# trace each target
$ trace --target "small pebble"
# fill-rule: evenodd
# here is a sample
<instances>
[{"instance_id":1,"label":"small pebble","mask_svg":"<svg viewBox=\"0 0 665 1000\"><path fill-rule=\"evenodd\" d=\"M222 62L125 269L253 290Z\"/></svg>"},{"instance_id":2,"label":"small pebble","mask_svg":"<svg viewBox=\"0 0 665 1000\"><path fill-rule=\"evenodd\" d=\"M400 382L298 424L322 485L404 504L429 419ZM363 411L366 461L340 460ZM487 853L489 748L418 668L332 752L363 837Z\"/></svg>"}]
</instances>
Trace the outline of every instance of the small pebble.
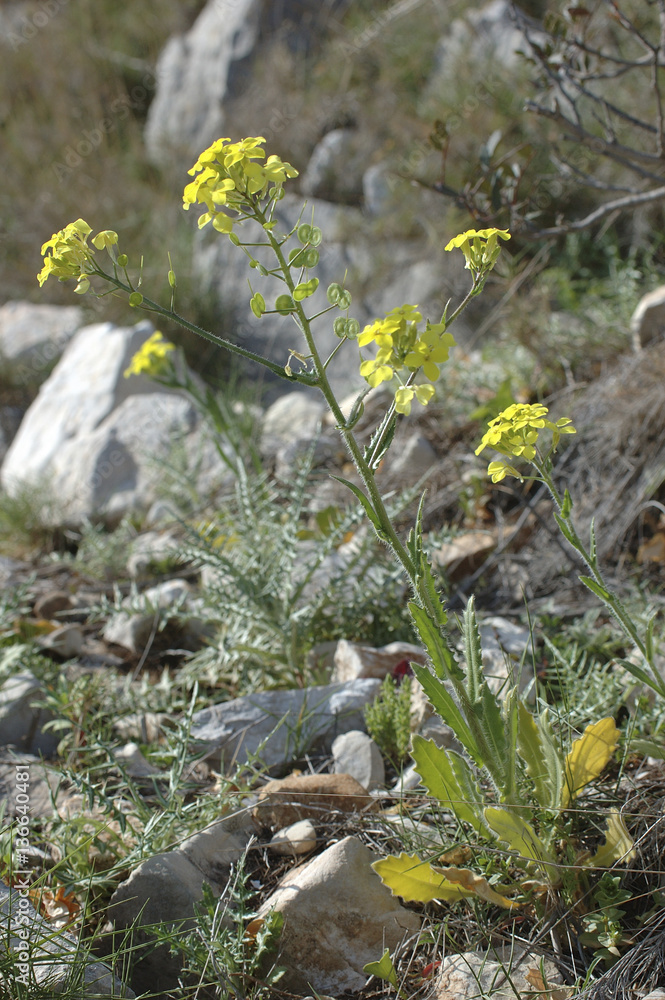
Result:
<instances>
[{"instance_id":1,"label":"small pebble","mask_svg":"<svg viewBox=\"0 0 665 1000\"><path fill-rule=\"evenodd\" d=\"M316 831L313 823L306 818L278 831L273 837L268 846L273 853L283 856L297 856L309 853L316 848Z\"/></svg>"}]
</instances>

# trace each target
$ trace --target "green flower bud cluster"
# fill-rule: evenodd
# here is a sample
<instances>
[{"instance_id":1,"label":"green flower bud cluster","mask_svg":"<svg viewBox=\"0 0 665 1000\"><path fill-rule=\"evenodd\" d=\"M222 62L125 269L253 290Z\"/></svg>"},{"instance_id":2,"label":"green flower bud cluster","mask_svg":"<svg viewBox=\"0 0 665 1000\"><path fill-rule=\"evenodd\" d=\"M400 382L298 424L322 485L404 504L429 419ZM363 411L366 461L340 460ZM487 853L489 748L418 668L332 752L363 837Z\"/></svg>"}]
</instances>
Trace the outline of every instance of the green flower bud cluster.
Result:
<instances>
[{"instance_id":1,"label":"green flower bud cluster","mask_svg":"<svg viewBox=\"0 0 665 1000\"><path fill-rule=\"evenodd\" d=\"M191 205L202 204L207 208L198 221L199 229L212 222L214 228L227 235L231 234L235 220L224 209L234 209L240 216L255 203L267 197L269 201L275 201L282 197L284 180L297 176L298 172L291 164L284 162L276 155L269 156L265 163L256 162L264 159L267 153L260 147L266 140L261 136L246 138L233 144L228 138L220 138L204 151L188 173L196 178L184 188L183 207L187 211Z\"/></svg>"},{"instance_id":2,"label":"green flower bud cluster","mask_svg":"<svg viewBox=\"0 0 665 1000\"><path fill-rule=\"evenodd\" d=\"M436 381L440 376L439 365L448 360L450 348L456 344L451 334L446 332L445 321L434 325L427 321L424 330L419 331L418 325L423 319L416 305L405 304L390 311L384 319L378 319L363 329L358 338L360 348L374 342L378 348L376 356L372 359L361 361L360 372L372 388L397 376L402 385L396 392L395 399L397 413L409 414L414 396L423 406L427 404L434 394L434 387L428 384L418 385L412 384L412 377L420 370L430 382Z\"/></svg>"}]
</instances>

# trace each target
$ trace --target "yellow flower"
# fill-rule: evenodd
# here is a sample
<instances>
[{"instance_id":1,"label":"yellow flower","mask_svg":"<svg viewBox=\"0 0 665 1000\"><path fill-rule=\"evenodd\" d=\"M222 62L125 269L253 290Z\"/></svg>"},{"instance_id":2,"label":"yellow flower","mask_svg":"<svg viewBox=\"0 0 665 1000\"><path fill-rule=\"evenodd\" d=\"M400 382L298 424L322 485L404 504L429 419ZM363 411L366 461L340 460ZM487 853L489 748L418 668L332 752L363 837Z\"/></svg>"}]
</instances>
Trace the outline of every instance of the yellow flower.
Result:
<instances>
[{"instance_id":1,"label":"yellow flower","mask_svg":"<svg viewBox=\"0 0 665 1000\"><path fill-rule=\"evenodd\" d=\"M470 230L451 239L445 247L446 252L457 248L461 249L466 259L465 267L471 270L475 277L485 275L493 268L500 253L499 237L505 241L511 238L509 231L493 228L479 230Z\"/></svg>"},{"instance_id":2,"label":"yellow flower","mask_svg":"<svg viewBox=\"0 0 665 1000\"><path fill-rule=\"evenodd\" d=\"M489 464L487 471L493 483L497 483L503 480L508 475L512 475L523 481L522 475L511 465L503 461L496 461Z\"/></svg>"},{"instance_id":3,"label":"yellow flower","mask_svg":"<svg viewBox=\"0 0 665 1000\"><path fill-rule=\"evenodd\" d=\"M360 369L361 376L365 378L370 386L373 388L385 381L391 380L395 373L391 365L386 363L385 354L380 350L375 359L362 362Z\"/></svg>"},{"instance_id":4,"label":"yellow flower","mask_svg":"<svg viewBox=\"0 0 665 1000\"><path fill-rule=\"evenodd\" d=\"M422 368L425 375L432 382L437 380L440 374L439 365L448 360L450 348L456 344L452 334L445 332L445 324L427 324L425 331L418 339L404 359L405 366L412 368Z\"/></svg>"},{"instance_id":5,"label":"yellow flower","mask_svg":"<svg viewBox=\"0 0 665 1000\"><path fill-rule=\"evenodd\" d=\"M405 304L389 311L383 319L378 319L364 328L358 338L360 348L374 342L379 349L373 361L361 361L360 373L372 387L390 379L395 374L406 369L422 369L427 378L434 382L440 375L438 365L447 360L450 348L455 342L452 336L446 332L445 323L431 324L427 321L424 332L419 334L417 325L423 318L417 305ZM396 393L396 408L399 413L409 414L414 395L424 406L433 397L434 389L430 386L402 386Z\"/></svg>"},{"instance_id":6,"label":"yellow flower","mask_svg":"<svg viewBox=\"0 0 665 1000\"><path fill-rule=\"evenodd\" d=\"M87 240L92 228L83 220L79 219L68 225L43 244L41 248L41 253L44 258L43 268L37 276L40 286L52 275L62 281L72 278L80 279L86 272L94 257L94 252L87 246Z\"/></svg>"},{"instance_id":7,"label":"yellow flower","mask_svg":"<svg viewBox=\"0 0 665 1000\"><path fill-rule=\"evenodd\" d=\"M173 344L165 340L161 332L156 331L132 357L130 364L123 374L126 379L134 374L145 374L152 377L164 374L169 371L171 364L168 354L175 349Z\"/></svg>"},{"instance_id":8,"label":"yellow flower","mask_svg":"<svg viewBox=\"0 0 665 1000\"><path fill-rule=\"evenodd\" d=\"M272 199L279 197L284 182L288 178L297 176L297 170L273 154L263 165L254 161L265 159L266 153L260 146L266 141L260 136L247 138L235 143L226 138L218 139L200 155L193 167L187 172L196 178L185 187L183 194L183 206L186 211L192 204L204 204L207 210L198 220L199 229L211 222L216 229L227 234L231 232L235 220L223 210L224 206L239 212L251 208L252 200L260 200L267 195Z\"/></svg>"},{"instance_id":9,"label":"yellow flower","mask_svg":"<svg viewBox=\"0 0 665 1000\"><path fill-rule=\"evenodd\" d=\"M561 418L555 423L546 418L549 409L541 404L512 404L489 423L488 429L475 453L477 456L486 447L490 447L502 454L511 457L524 458L530 461L536 457L536 447L540 430L547 427L552 433L551 451L555 451L561 435L577 433L569 418ZM493 462L488 470L494 482L498 482L508 474L520 476L511 466L502 462Z\"/></svg>"},{"instance_id":10,"label":"yellow flower","mask_svg":"<svg viewBox=\"0 0 665 1000\"><path fill-rule=\"evenodd\" d=\"M118 244L118 233L107 230L99 232L92 240L93 245L98 249L106 248L109 253L111 253L111 248Z\"/></svg>"},{"instance_id":11,"label":"yellow flower","mask_svg":"<svg viewBox=\"0 0 665 1000\"><path fill-rule=\"evenodd\" d=\"M426 384L424 385L402 387L396 391L395 396L396 411L405 415L409 415L411 410L411 406L414 395L420 404L424 406L431 400L435 392L434 386Z\"/></svg>"}]
</instances>

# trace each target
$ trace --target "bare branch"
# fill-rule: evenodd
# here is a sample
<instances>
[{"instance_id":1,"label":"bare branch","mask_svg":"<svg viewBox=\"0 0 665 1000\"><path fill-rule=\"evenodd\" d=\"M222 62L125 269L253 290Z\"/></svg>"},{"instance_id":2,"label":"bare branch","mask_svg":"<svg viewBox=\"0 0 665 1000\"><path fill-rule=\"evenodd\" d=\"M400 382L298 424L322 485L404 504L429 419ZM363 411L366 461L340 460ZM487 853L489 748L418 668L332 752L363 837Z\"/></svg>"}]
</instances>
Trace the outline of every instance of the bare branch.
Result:
<instances>
[{"instance_id":1,"label":"bare branch","mask_svg":"<svg viewBox=\"0 0 665 1000\"><path fill-rule=\"evenodd\" d=\"M541 238L564 235L570 232L583 230L590 227L613 212L617 212L646 203L665 200L665 186L639 194L633 194L606 203L601 206L582 219L575 222L566 223L539 231L535 234L531 234L531 238Z\"/></svg>"},{"instance_id":2,"label":"bare branch","mask_svg":"<svg viewBox=\"0 0 665 1000\"><path fill-rule=\"evenodd\" d=\"M616 142L608 142L600 137L594 135L565 116L558 107L554 111L532 101L526 101L525 109L536 113L553 121L571 131L572 134L588 143L593 143L598 152L627 164L632 159L654 165L663 164L663 160L659 155L624 146Z\"/></svg>"}]
</instances>

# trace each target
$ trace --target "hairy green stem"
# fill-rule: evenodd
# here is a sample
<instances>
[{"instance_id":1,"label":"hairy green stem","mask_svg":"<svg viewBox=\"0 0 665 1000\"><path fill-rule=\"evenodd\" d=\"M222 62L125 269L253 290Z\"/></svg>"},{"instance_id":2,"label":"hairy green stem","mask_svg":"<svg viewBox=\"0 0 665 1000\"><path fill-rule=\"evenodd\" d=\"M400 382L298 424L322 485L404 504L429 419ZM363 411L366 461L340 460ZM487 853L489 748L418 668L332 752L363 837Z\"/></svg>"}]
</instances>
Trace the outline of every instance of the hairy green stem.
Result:
<instances>
[{"instance_id":1,"label":"hairy green stem","mask_svg":"<svg viewBox=\"0 0 665 1000\"><path fill-rule=\"evenodd\" d=\"M186 319L172 309L167 309L150 299L144 296L138 308L146 312L154 313L179 325L183 328L197 334L212 343L227 350L236 355L259 364L279 377L291 382L297 382L307 385L318 385L318 377L307 373L294 373L288 374L283 367L256 353L210 332ZM136 290L131 285L120 280L117 276L110 275L98 268L94 273L101 277L119 289L130 294Z\"/></svg>"}]
</instances>

